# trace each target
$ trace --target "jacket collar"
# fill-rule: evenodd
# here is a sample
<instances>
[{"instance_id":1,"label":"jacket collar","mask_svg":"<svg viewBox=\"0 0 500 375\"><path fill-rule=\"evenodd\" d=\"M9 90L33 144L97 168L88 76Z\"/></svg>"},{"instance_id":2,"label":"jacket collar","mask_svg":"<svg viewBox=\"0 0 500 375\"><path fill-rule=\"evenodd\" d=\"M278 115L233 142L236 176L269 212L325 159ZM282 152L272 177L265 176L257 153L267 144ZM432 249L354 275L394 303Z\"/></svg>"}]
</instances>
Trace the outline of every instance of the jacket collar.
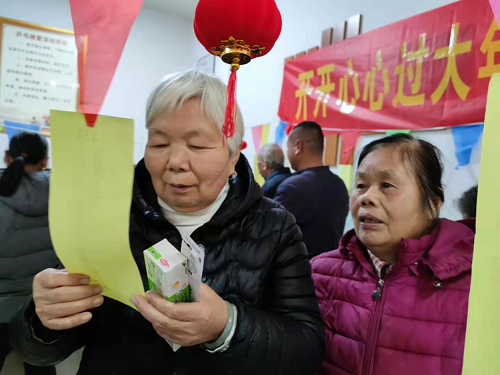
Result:
<instances>
[{"instance_id":1,"label":"jacket collar","mask_svg":"<svg viewBox=\"0 0 500 375\"><path fill-rule=\"evenodd\" d=\"M300 170L293 173L292 176L298 175L304 173L308 171L315 171L330 170L330 167L328 166L316 166L318 167L313 167Z\"/></svg>"},{"instance_id":2,"label":"jacket collar","mask_svg":"<svg viewBox=\"0 0 500 375\"><path fill-rule=\"evenodd\" d=\"M419 239L402 239L399 245L398 254L398 260L392 272L397 273L402 269L412 267L417 261L427 265L437 278L444 280L455 277L464 272L471 270L474 239L475 233L475 218L456 222L445 219L440 219L430 232ZM339 249L342 255L347 259L355 257L365 268L371 270L371 266L365 257L366 249L356 235L353 229L342 238Z\"/></svg>"},{"instance_id":3,"label":"jacket collar","mask_svg":"<svg viewBox=\"0 0 500 375\"><path fill-rule=\"evenodd\" d=\"M278 169L269 174L267 178L264 180L270 180L274 177L283 174L289 174L291 173L289 168L287 167L282 167Z\"/></svg>"},{"instance_id":4,"label":"jacket collar","mask_svg":"<svg viewBox=\"0 0 500 375\"><path fill-rule=\"evenodd\" d=\"M244 212L259 199L262 197L262 191L260 187L254 180L252 171L245 156L242 154L236 166L237 178L230 182L230 189L227 197L219 210L206 225L210 225L221 226L240 215ZM150 174L147 170L143 158L137 165L135 169L133 196L133 206L144 216L149 220L160 221L166 221L159 207L156 193L153 186Z\"/></svg>"}]
</instances>

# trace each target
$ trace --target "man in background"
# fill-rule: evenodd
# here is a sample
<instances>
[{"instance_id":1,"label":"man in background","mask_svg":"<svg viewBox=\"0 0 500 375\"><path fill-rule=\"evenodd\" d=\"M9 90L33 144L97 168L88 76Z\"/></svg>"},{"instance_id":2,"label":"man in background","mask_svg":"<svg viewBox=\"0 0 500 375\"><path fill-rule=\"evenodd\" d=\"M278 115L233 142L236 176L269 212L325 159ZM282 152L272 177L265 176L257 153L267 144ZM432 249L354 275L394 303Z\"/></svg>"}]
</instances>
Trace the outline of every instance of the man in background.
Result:
<instances>
[{"instance_id":1,"label":"man in background","mask_svg":"<svg viewBox=\"0 0 500 375\"><path fill-rule=\"evenodd\" d=\"M339 177L331 172L328 166L324 166L323 161L324 139L322 129L316 122L306 121L295 127L290 134L287 145L287 155L292 167L296 172L279 186L274 199L285 207L294 215L303 234L303 240L307 247L310 258L324 252L336 249L343 234L344 227L349 208L349 198L345 184Z\"/></svg>"},{"instance_id":2,"label":"man in background","mask_svg":"<svg viewBox=\"0 0 500 375\"><path fill-rule=\"evenodd\" d=\"M258 167L260 175L266 180L262 188L264 196L273 199L280 184L291 175L290 169L284 166L284 155L283 151L279 145L272 143L263 146L260 151L258 157Z\"/></svg>"}]
</instances>

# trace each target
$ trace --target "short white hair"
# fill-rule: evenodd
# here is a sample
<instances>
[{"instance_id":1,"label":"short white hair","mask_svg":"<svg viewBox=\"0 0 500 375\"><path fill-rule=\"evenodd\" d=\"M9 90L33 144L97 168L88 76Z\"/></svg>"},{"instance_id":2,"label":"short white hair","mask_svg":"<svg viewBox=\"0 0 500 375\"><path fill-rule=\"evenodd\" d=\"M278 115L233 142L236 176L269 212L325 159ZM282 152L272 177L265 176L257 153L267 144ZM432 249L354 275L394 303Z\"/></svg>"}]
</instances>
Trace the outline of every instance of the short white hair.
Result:
<instances>
[{"instance_id":1,"label":"short white hair","mask_svg":"<svg viewBox=\"0 0 500 375\"><path fill-rule=\"evenodd\" d=\"M225 118L226 105L227 87L220 79L215 76L196 70L190 70L179 72L166 76L164 80L156 87L148 99L146 111L146 127L148 128L160 113L166 111L170 113L174 113L181 109L184 104L191 99L198 98L201 100L201 107L207 117L217 126L221 133ZM231 154L237 151L240 147L242 143L244 134L244 129L242 116L239 107L237 107L235 136L225 141Z\"/></svg>"},{"instance_id":2,"label":"short white hair","mask_svg":"<svg viewBox=\"0 0 500 375\"><path fill-rule=\"evenodd\" d=\"M272 143L268 143L261 148L258 157L263 161L267 162L270 169L275 170L282 168L284 165L284 153L281 147L277 144Z\"/></svg>"}]
</instances>

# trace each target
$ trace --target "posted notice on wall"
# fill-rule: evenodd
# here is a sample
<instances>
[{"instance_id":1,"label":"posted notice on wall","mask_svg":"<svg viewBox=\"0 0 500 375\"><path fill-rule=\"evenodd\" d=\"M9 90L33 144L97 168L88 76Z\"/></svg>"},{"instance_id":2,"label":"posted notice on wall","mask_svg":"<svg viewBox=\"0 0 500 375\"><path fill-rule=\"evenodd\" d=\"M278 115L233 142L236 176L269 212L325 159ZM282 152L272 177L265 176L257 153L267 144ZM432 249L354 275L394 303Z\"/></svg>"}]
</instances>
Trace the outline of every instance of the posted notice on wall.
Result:
<instances>
[{"instance_id":1,"label":"posted notice on wall","mask_svg":"<svg viewBox=\"0 0 500 375\"><path fill-rule=\"evenodd\" d=\"M77 107L78 91L79 87L78 80L77 52L74 35L40 30L4 23L2 29L2 42L0 67L0 118L30 123L39 123L43 125L44 117L50 116L50 109L75 111Z\"/></svg>"}]
</instances>

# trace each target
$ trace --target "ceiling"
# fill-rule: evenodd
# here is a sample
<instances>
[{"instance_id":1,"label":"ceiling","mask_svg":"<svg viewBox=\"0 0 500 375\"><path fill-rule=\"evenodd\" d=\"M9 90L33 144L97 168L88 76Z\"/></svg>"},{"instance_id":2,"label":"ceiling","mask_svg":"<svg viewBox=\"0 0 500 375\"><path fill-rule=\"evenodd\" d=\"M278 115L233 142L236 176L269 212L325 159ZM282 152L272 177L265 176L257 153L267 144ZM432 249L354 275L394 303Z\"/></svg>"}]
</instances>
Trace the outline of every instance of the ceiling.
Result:
<instances>
[{"instance_id":1,"label":"ceiling","mask_svg":"<svg viewBox=\"0 0 500 375\"><path fill-rule=\"evenodd\" d=\"M173 14L192 20L194 17L196 6L199 0L144 0L143 6L148 8Z\"/></svg>"}]
</instances>

